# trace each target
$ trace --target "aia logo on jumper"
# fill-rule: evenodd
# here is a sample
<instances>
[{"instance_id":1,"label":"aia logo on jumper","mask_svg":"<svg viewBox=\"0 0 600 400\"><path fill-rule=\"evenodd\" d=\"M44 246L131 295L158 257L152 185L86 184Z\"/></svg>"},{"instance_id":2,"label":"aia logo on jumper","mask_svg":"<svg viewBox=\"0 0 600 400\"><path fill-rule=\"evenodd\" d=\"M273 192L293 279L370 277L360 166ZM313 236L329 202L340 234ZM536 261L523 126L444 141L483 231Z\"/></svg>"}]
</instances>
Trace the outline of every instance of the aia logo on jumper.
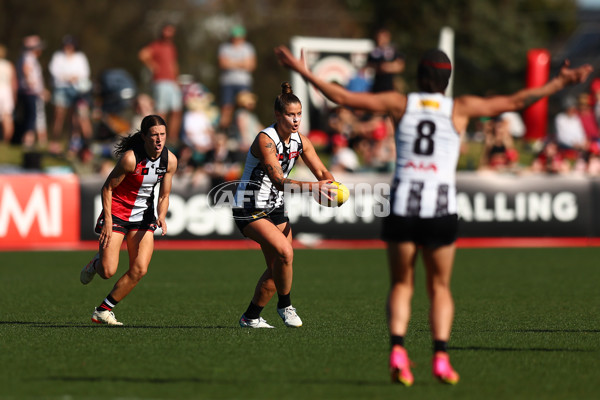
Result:
<instances>
[{"instance_id":1,"label":"aia logo on jumper","mask_svg":"<svg viewBox=\"0 0 600 400\"><path fill-rule=\"evenodd\" d=\"M435 163L431 163L419 162L417 163L410 161L408 162L401 167L405 169L410 169L427 172L428 171L437 172L437 167Z\"/></svg>"}]
</instances>

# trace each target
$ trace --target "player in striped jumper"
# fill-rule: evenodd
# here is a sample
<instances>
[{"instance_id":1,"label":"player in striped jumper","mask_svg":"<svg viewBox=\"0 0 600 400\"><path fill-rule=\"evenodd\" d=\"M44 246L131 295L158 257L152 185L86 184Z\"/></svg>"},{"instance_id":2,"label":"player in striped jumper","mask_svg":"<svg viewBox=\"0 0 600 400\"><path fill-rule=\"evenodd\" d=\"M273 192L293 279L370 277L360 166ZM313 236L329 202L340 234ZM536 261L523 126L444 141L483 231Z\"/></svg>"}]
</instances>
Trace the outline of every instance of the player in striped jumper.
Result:
<instances>
[{"instance_id":1,"label":"player in striped jumper","mask_svg":"<svg viewBox=\"0 0 600 400\"><path fill-rule=\"evenodd\" d=\"M278 294L277 311L287 327L299 327L303 324L291 303L290 294L292 285L293 265L292 231L284 204L284 189L299 188L305 191L319 190L325 196L331 200L330 191L337 188L329 183L335 179L323 164L309 139L298 132L302 116L302 106L300 100L293 93L289 82L283 82L281 94L275 99L274 110L276 122L258 133L248 152L243 176L237 188L233 213L236 223L242 234L260 244L267 265L266 269L259 279L251 302L239 321L241 327L254 328L272 328L260 314L273 295ZM318 181L314 182L305 182L289 179L288 175L298 159L302 159Z\"/></svg>"},{"instance_id":2,"label":"player in striped jumper","mask_svg":"<svg viewBox=\"0 0 600 400\"><path fill-rule=\"evenodd\" d=\"M111 325L123 325L116 320L112 310L115 305L128 295L146 273L152 256L154 245L154 231L160 227L164 236L167 231L166 219L173 176L177 168L177 158L165 147L166 135L166 123L159 115L148 115L142 120L140 131L123 139L116 148L115 155L120 158L101 189L103 210L98 219L95 230L99 235L99 251L80 273L81 284L88 284L96 274L105 279L112 277L117 270L122 242L126 239L129 258L129 269L116 283L106 298L92 313L92 322ZM158 218L154 212L155 186L160 183L157 205Z\"/></svg>"},{"instance_id":3,"label":"player in striped jumper","mask_svg":"<svg viewBox=\"0 0 600 400\"><path fill-rule=\"evenodd\" d=\"M566 62L558 75L541 87L523 89L513 94L483 98L478 96L466 95L452 99L445 97L444 93L449 81L452 66L446 54L436 49L426 52L419 63L417 77L419 92L406 95L393 91L377 93L352 93L338 85L324 81L313 74L305 65L303 58L297 59L282 45L274 50L283 65L299 73L331 100L340 105L387 115L394 121L397 159L391 195L391 213L383 219L382 237L387 243L391 283L387 306L389 331L391 341L390 368L393 381L409 386L414 382L404 341L410 318L412 297L414 290L414 273L417 256L421 252L425 265L427 290L430 301L430 321L434 355L432 362L432 374L443 383L456 384L460 378L450 364L447 347L454 315L454 304L450 289L450 279L454 261L457 232L457 209L455 195L455 172L459 154L460 135L465 134L470 118L486 116L492 117L504 112L520 110L570 85L584 82L593 68L588 64L572 70Z\"/></svg>"}]
</instances>

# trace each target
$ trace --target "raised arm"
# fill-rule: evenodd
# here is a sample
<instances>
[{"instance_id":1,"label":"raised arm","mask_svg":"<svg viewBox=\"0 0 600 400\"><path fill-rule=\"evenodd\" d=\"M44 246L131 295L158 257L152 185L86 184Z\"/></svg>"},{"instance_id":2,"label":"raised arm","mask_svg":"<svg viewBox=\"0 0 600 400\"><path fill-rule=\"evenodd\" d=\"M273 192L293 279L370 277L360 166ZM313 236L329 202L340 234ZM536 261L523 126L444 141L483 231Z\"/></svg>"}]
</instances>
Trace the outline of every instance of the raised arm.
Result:
<instances>
[{"instance_id":1,"label":"raised arm","mask_svg":"<svg viewBox=\"0 0 600 400\"><path fill-rule=\"evenodd\" d=\"M454 121L458 129L467 123L469 118L484 116L496 116L503 112L522 110L543 98L556 93L566 87L584 82L592 71L592 65L586 64L574 69L569 68L569 62L565 61L558 75L540 87L523 89L511 95L494 96L487 98L467 95L459 97L455 99L454 113Z\"/></svg>"},{"instance_id":2,"label":"raised arm","mask_svg":"<svg viewBox=\"0 0 600 400\"><path fill-rule=\"evenodd\" d=\"M375 94L371 93L359 93L351 92L336 83L327 82L319 78L308 69L305 63L303 53L299 59L295 58L287 47L283 46L278 46L274 51L280 63L285 67L298 73L306 80L312 84L330 100L339 105L365 110L373 112L390 114L394 119L399 120L403 114L406 106L406 96L396 92L384 92Z\"/></svg>"}]
</instances>

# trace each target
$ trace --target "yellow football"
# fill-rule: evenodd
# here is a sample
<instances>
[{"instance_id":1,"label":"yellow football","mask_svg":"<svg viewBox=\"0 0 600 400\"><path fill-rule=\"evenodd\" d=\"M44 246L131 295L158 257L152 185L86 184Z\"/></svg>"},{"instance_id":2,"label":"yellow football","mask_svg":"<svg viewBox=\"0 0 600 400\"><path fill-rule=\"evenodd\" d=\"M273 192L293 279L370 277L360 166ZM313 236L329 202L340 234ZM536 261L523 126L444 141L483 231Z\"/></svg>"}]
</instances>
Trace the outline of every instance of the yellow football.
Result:
<instances>
[{"instance_id":1,"label":"yellow football","mask_svg":"<svg viewBox=\"0 0 600 400\"><path fill-rule=\"evenodd\" d=\"M345 203L348 199L350 195L349 189L341 183L336 181L332 181L331 185L337 186L337 190L331 191L334 197L331 201L324 196L321 196L319 191L315 191L314 196L315 200L320 204L324 206L331 207L338 207Z\"/></svg>"}]
</instances>

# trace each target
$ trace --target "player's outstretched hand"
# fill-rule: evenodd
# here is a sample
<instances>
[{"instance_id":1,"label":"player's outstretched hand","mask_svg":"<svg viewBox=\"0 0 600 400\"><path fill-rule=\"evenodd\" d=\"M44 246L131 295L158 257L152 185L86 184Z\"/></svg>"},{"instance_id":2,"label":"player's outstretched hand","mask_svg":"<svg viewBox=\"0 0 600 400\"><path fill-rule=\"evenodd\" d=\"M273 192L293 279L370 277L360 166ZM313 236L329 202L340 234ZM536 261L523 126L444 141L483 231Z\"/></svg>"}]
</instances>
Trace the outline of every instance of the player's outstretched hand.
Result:
<instances>
[{"instance_id":1,"label":"player's outstretched hand","mask_svg":"<svg viewBox=\"0 0 600 400\"><path fill-rule=\"evenodd\" d=\"M295 58L292 54L290 50L285 46L277 46L274 50L280 64L285 67L293 70L297 72L301 72L302 70L306 69L303 52L302 51L300 59Z\"/></svg>"},{"instance_id":2,"label":"player's outstretched hand","mask_svg":"<svg viewBox=\"0 0 600 400\"><path fill-rule=\"evenodd\" d=\"M570 85L581 83L586 81L590 74L593 70L593 67L589 64L585 64L577 68L570 68L570 60L565 60L561 68L559 73L559 77L562 81L565 86Z\"/></svg>"}]
</instances>

